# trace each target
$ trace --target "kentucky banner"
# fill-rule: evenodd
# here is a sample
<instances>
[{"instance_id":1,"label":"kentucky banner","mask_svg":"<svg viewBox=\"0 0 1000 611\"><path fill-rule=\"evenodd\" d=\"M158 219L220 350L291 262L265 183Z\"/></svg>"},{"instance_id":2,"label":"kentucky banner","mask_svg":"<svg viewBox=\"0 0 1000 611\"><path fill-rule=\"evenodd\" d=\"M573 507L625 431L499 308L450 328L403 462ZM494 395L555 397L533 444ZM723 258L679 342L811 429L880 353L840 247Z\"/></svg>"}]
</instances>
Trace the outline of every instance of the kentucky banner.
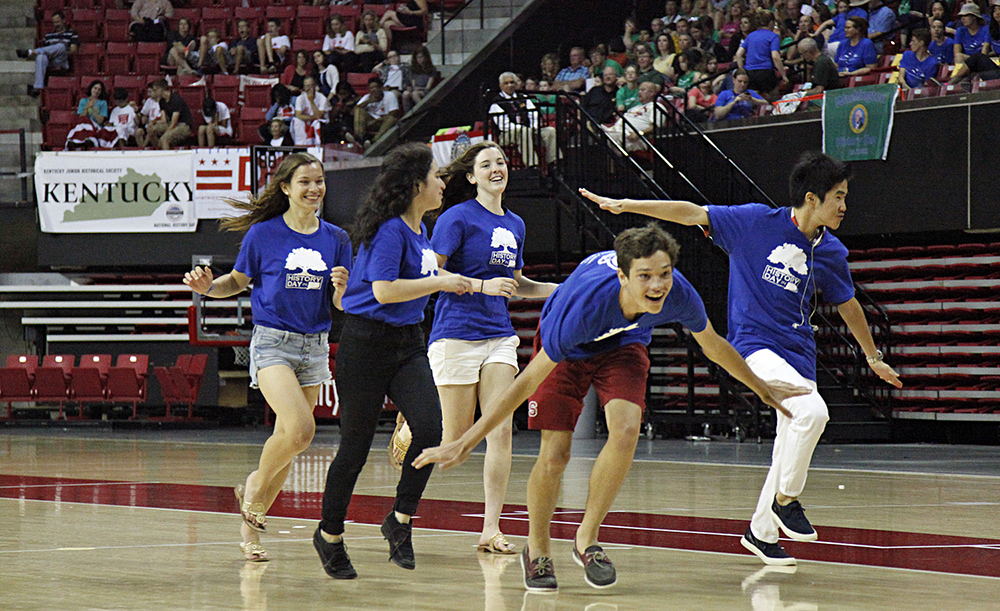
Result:
<instances>
[{"instance_id":1,"label":"kentucky banner","mask_svg":"<svg viewBox=\"0 0 1000 611\"><path fill-rule=\"evenodd\" d=\"M895 83L862 87L839 89L825 92L822 114L823 128L823 152L841 161L874 160L885 160L889 145L893 122L894 106L899 90Z\"/></svg>"},{"instance_id":2,"label":"kentucky banner","mask_svg":"<svg viewBox=\"0 0 1000 611\"><path fill-rule=\"evenodd\" d=\"M89 233L194 232L197 225L194 204L194 186L192 182L192 162L194 153L190 151L110 151L106 152L41 152L35 159L35 187L42 232L54 233Z\"/></svg>"},{"instance_id":3,"label":"kentucky banner","mask_svg":"<svg viewBox=\"0 0 1000 611\"><path fill-rule=\"evenodd\" d=\"M249 148L205 148L194 150L195 205L198 219L215 219L242 215L246 212L235 208L225 201L230 199L247 201L251 192L251 157Z\"/></svg>"},{"instance_id":4,"label":"kentucky banner","mask_svg":"<svg viewBox=\"0 0 1000 611\"><path fill-rule=\"evenodd\" d=\"M470 131L469 127L460 127L458 128L446 128L438 131L432 140L432 150L433 158L440 168L446 167L465 150L474 144L483 141L483 133L479 131Z\"/></svg>"}]
</instances>

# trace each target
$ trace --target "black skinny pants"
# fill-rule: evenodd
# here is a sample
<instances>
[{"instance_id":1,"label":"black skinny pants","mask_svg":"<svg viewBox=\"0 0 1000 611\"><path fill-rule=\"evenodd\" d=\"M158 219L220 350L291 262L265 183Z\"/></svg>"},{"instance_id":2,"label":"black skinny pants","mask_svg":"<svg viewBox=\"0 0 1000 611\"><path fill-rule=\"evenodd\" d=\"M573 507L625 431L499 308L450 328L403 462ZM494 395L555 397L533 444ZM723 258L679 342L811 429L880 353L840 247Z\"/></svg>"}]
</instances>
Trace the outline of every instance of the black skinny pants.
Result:
<instances>
[{"instance_id":1,"label":"black skinny pants","mask_svg":"<svg viewBox=\"0 0 1000 611\"><path fill-rule=\"evenodd\" d=\"M341 441L337 454L329 468L324 492L321 527L327 534L338 535L344 533L344 522L355 484L368 456L385 396L389 397L406 419L413 435L397 488L394 510L407 515L414 515L432 470L432 465L416 470L410 464L423 449L439 445L442 437L442 418L440 404L427 356L423 333L419 325L396 327L359 316L347 314L336 358L336 381L340 406Z\"/></svg>"}]
</instances>

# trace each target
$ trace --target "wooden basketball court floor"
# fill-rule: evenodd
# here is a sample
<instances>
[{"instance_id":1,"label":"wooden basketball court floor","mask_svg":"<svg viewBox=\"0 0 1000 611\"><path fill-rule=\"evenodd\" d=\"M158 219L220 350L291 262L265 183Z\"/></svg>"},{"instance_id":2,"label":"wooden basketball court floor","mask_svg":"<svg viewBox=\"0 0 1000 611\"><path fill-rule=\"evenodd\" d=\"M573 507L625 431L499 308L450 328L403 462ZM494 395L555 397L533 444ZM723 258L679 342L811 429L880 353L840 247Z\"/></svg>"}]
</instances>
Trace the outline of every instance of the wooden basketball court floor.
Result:
<instances>
[{"instance_id":1,"label":"wooden basketball court floor","mask_svg":"<svg viewBox=\"0 0 1000 611\"><path fill-rule=\"evenodd\" d=\"M347 528L349 550L360 577L352 582L327 578L310 543L320 511L325 474L338 442L336 427L321 427L311 449L297 459L262 539L272 559L264 564L245 563L237 547L240 525L231 488L254 467L267 430L135 431L47 428L0 430L0 610L201 610L296 611L354 609L517 611L709 610L1000 610L1000 452L989 446L819 446L802 500L821 537L818 543L781 542L800 561L795 569L768 569L739 545L765 474L769 444L641 440L630 476L602 530L602 543L618 568L618 586L604 591L589 588L570 556L570 540L585 502L589 470L602 441L576 441L553 531L555 565L560 586L558 595L525 594L517 557L477 554L475 548L482 509L481 454L475 454L465 466L433 474L415 522L416 571L405 571L391 564L377 527L390 507L397 475L384 458L388 435L380 433L357 487ZM520 548L526 535L525 486L539 437L524 432L515 437L515 453L502 528Z\"/></svg>"}]
</instances>

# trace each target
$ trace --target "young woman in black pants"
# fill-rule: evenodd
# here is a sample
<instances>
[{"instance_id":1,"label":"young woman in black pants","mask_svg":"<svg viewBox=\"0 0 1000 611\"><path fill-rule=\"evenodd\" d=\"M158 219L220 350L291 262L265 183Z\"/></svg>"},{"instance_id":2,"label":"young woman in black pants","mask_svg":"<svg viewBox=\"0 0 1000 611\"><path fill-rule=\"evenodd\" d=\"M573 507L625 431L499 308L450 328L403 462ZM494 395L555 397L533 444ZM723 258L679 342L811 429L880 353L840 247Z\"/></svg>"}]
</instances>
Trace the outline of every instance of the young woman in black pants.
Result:
<instances>
[{"instance_id":1,"label":"young woman in black pants","mask_svg":"<svg viewBox=\"0 0 1000 611\"><path fill-rule=\"evenodd\" d=\"M330 577L350 580L357 576L343 544L344 521L356 481L368 456L385 395L389 396L409 423L413 436L398 484L394 506L385 519L380 530L389 543L391 561L404 569L415 569L410 522L432 471L428 468L416 470L410 464L424 448L436 446L442 438L441 408L428 361L424 336L420 326L429 295L440 290L463 295L479 288L468 278L439 269L421 217L441 205L444 186L427 145L410 144L397 148L385 159L370 193L358 211L354 239L360 248L342 303L346 316L337 355L337 381L340 404L341 442L336 456L329 468L323 500L322 520L314 535L314 545Z\"/></svg>"}]
</instances>

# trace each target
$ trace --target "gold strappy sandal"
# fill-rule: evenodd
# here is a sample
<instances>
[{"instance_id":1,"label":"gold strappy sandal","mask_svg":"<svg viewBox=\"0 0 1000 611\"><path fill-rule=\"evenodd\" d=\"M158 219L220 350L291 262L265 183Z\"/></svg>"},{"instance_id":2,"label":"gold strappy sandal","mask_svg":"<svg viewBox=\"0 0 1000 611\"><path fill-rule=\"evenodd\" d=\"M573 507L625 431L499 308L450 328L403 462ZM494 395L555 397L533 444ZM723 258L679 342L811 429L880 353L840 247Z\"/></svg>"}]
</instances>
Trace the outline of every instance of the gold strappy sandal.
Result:
<instances>
[{"instance_id":1,"label":"gold strappy sandal","mask_svg":"<svg viewBox=\"0 0 1000 611\"><path fill-rule=\"evenodd\" d=\"M409 447L412 440L412 434L409 440L405 441L400 437L400 432L406 421L397 424L393 433L388 447L390 464L397 470L401 471Z\"/></svg>"},{"instance_id":2,"label":"gold strappy sandal","mask_svg":"<svg viewBox=\"0 0 1000 611\"><path fill-rule=\"evenodd\" d=\"M242 520L252 529L258 532L266 532L266 512L263 503L252 503L244 500L245 488L243 484L239 484L234 489L234 493L238 502Z\"/></svg>"},{"instance_id":3,"label":"gold strappy sandal","mask_svg":"<svg viewBox=\"0 0 1000 611\"><path fill-rule=\"evenodd\" d=\"M476 551L490 554L507 555L512 555L517 554L515 546L508 541L502 532L498 532L489 539L488 543L478 545Z\"/></svg>"},{"instance_id":4,"label":"gold strappy sandal","mask_svg":"<svg viewBox=\"0 0 1000 611\"><path fill-rule=\"evenodd\" d=\"M244 555L245 560L249 562L268 562L269 560L267 553L263 546L258 542L250 542L248 543L240 543L239 546Z\"/></svg>"}]
</instances>

